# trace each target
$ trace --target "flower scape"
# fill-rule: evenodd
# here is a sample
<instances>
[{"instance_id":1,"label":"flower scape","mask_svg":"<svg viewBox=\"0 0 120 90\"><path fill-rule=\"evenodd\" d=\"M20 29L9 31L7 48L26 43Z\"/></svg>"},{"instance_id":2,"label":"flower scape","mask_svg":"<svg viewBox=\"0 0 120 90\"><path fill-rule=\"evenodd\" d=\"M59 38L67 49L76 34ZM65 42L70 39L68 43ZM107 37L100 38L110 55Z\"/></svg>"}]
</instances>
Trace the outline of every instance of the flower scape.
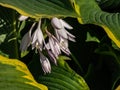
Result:
<instances>
[{"instance_id":1,"label":"flower scape","mask_svg":"<svg viewBox=\"0 0 120 90\"><path fill-rule=\"evenodd\" d=\"M45 32L48 38L48 41L46 42L42 31L41 28L41 19L37 22L39 23L34 22L31 27L29 31L24 35L21 41L20 48L21 52L22 52L26 51L29 46L31 45L33 51L33 49L36 49L39 53L40 57L40 61L42 68L45 74L46 73L51 73L51 67L50 63L48 59L42 52L43 50L47 51L47 53L51 61L56 65L57 65L57 60L59 55L63 52L67 55L70 55L71 53L68 47L69 47L68 42L68 40L75 42L75 36L68 32L67 30L69 30L73 29L73 27L63 20L56 17L53 17L51 20L51 24L54 30L54 34L51 33L51 32L46 29ZM23 21L27 19L29 17L21 15L19 18L20 21ZM36 24L37 26L38 27L34 30L33 34L32 32L35 26Z\"/></svg>"}]
</instances>

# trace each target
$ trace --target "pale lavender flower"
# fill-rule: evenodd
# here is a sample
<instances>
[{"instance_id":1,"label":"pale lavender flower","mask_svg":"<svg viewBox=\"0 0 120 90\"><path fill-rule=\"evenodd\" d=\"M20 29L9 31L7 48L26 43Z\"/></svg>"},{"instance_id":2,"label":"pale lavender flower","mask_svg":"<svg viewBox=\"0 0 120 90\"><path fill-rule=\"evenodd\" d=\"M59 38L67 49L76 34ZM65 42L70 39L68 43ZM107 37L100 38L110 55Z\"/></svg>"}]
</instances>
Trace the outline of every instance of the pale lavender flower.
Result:
<instances>
[{"instance_id":1,"label":"pale lavender flower","mask_svg":"<svg viewBox=\"0 0 120 90\"><path fill-rule=\"evenodd\" d=\"M49 61L47 57L46 57L42 54L43 44L45 44L45 43L44 39L43 34L40 28L41 24L41 19L38 24L37 28L32 35L31 37L32 28L33 29L35 25L35 23L33 24L31 28L23 37L22 42L21 40L20 50L23 51L27 50L27 49L30 45L31 44L32 45L32 49L36 48L39 52L40 56L40 60L42 68L45 74L46 73L51 73L51 66Z\"/></svg>"},{"instance_id":2,"label":"pale lavender flower","mask_svg":"<svg viewBox=\"0 0 120 90\"><path fill-rule=\"evenodd\" d=\"M49 39L48 43L51 50L55 55L57 58L59 54L61 54L59 43L57 39L49 32L46 30L47 36L48 34Z\"/></svg>"},{"instance_id":3,"label":"pale lavender flower","mask_svg":"<svg viewBox=\"0 0 120 90\"><path fill-rule=\"evenodd\" d=\"M61 49L65 54L70 55L71 53L68 47L68 40L66 39L61 38L60 43L59 45Z\"/></svg>"},{"instance_id":4,"label":"pale lavender flower","mask_svg":"<svg viewBox=\"0 0 120 90\"><path fill-rule=\"evenodd\" d=\"M21 41L20 48L21 52L26 51L29 46L30 46L31 42L31 32L36 23L33 23L33 24L30 29L23 37Z\"/></svg>"},{"instance_id":5,"label":"pale lavender flower","mask_svg":"<svg viewBox=\"0 0 120 90\"><path fill-rule=\"evenodd\" d=\"M61 51L68 55L72 54L71 53L68 47L69 47L68 42L68 40L75 42L75 36L68 32L66 29L74 29L71 26L61 19L55 18L54 17L51 21L51 23L55 31L55 36L50 33L50 32L46 30L46 33L49 38L47 44L46 43L44 39L44 38L41 28L41 20L39 20L36 30L34 31L32 35L31 34L33 27L34 29L35 24L36 23L34 23L29 31L29 32L26 33L23 37L22 42L21 40L20 50L23 51L27 50L27 49L30 45L30 44L32 45L32 49L36 48L37 51L38 49L40 56L40 60L42 68L45 74L46 73L51 73L51 66L49 61L47 57L43 55L42 51L43 49L47 50L47 52L52 62L54 62L55 65L57 65L57 61L58 57L61 53ZM22 16L18 19L21 21L22 21L28 18L29 17ZM42 47L44 46L45 48Z\"/></svg>"},{"instance_id":6,"label":"pale lavender flower","mask_svg":"<svg viewBox=\"0 0 120 90\"><path fill-rule=\"evenodd\" d=\"M41 61L42 68L45 74L46 73L51 73L51 66L49 61L48 58L43 55L39 49L40 59L40 63Z\"/></svg>"},{"instance_id":7,"label":"pale lavender flower","mask_svg":"<svg viewBox=\"0 0 120 90\"><path fill-rule=\"evenodd\" d=\"M56 65L57 65L57 59L53 52L52 53L51 49L47 49L47 52L49 56L51 61Z\"/></svg>"},{"instance_id":8,"label":"pale lavender flower","mask_svg":"<svg viewBox=\"0 0 120 90\"><path fill-rule=\"evenodd\" d=\"M69 33L66 29L73 29L72 26L71 26L67 23L61 19L59 19L55 17L55 19L54 17L51 21L51 23L55 31L56 38L57 38L60 44L60 47L62 51L68 55L71 54L71 53L68 47L68 40L75 42L75 38L74 40L75 36Z\"/></svg>"},{"instance_id":9,"label":"pale lavender flower","mask_svg":"<svg viewBox=\"0 0 120 90\"><path fill-rule=\"evenodd\" d=\"M59 19L55 17L55 18L52 19L51 22L52 25L55 30L55 33L58 40L60 41L61 39L62 38L75 42L75 38L74 40L75 36L69 33L66 29L72 29L74 28L67 23L61 19Z\"/></svg>"},{"instance_id":10,"label":"pale lavender flower","mask_svg":"<svg viewBox=\"0 0 120 90\"><path fill-rule=\"evenodd\" d=\"M29 18L28 17L28 16L21 15L18 19L20 20L18 21L23 21Z\"/></svg>"},{"instance_id":11,"label":"pale lavender flower","mask_svg":"<svg viewBox=\"0 0 120 90\"><path fill-rule=\"evenodd\" d=\"M56 60L61 53L61 51L58 40L49 32L46 30L46 32L49 38L47 45L45 45L46 48L50 57L53 61L56 65L57 63L57 61Z\"/></svg>"},{"instance_id":12,"label":"pale lavender flower","mask_svg":"<svg viewBox=\"0 0 120 90\"><path fill-rule=\"evenodd\" d=\"M40 28L41 24L41 19L38 24L37 28L33 34L32 37L32 44L31 42L32 46L32 49L36 48L40 48L41 51L43 47L43 45L44 39L43 34Z\"/></svg>"}]
</instances>

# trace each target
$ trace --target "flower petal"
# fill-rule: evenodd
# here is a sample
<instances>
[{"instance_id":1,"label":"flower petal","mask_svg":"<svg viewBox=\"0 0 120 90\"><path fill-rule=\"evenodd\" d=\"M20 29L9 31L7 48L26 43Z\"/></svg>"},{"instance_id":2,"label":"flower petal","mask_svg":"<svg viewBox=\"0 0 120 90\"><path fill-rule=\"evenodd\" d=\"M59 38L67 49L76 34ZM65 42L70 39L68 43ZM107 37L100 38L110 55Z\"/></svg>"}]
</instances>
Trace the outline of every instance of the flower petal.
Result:
<instances>
[{"instance_id":1,"label":"flower petal","mask_svg":"<svg viewBox=\"0 0 120 90\"><path fill-rule=\"evenodd\" d=\"M55 56L52 52L51 50L47 50L49 56L51 61L56 65L57 65L57 61Z\"/></svg>"},{"instance_id":2,"label":"flower petal","mask_svg":"<svg viewBox=\"0 0 120 90\"><path fill-rule=\"evenodd\" d=\"M27 19L28 17L29 16L25 16L21 15L18 19L20 20L18 21L23 21Z\"/></svg>"},{"instance_id":3,"label":"flower petal","mask_svg":"<svg viewBox=\"0 0 120 90\"><path fill-rule=\"evenodd\" d=\"M51 23L53 27L57 29L61 29L63 27L62 24L58 18L54 17L53 19L52 17Z\"/></svg>"},{"instance_id":4,"label":"flower petal","mask_svg":"<svg viewBox=\"0 0 120 90\"><path fill-rule=\"evenodd\" d=\"M64 27L68 29L73 29L73 27L63 20L61 19L58 20L62 23L63 27Z\"/></svg>"},{"instance_id":5,"label":"flower petal","mask_svg":"<svg viewBox=\"0 0 120 90\"><path fill-rule=\"evenodd\" d=\"M27 32L23 37L21 41L20 48L21 52L25 51L25 49L26 51L29 46L31 41L29 37L29 32Z\"/></svg>"},{"instance_id":6,"label":"flower petal","mask_svg":"<svg viewBox=\"0 0 120 90\"><path fill-rule=\"evenodd\" d=\"M34 44L37 40L37 33L38 31L36 29L32 36L32 44Z\"/></svg>"},{"instance_id":7,"label":"flower petal","mask_svg":"<svg viewBox=\"0 0 120 90\"><path fill-rule=\"evenodd\" d=\"M48 43L50 48L52 52L55 56L56 58L60 55L58 54L61 54L60 48L58 44L59 42L51 33L46 30L46 32L49 37L49 42Z\"/></svg>"},{"instance_id":8,"label":"flower petal","mask_svg":"<svg viewBox=\"0 0 120 90\"><path fill-rule=\"evenodd\" d=\"M68 37L65 29L63 28L59 30L58 29L54 32L58 33L59 37L64 37L62 38L68 39Z\"/></svg>"},{"instance_id":9,"label":"flower petal","mask_svg":"<svg viewBox=\"0 0 120 90\"><path fill-rule=\"evenodd\" d=\"M75 38L73 38L69 36L68 35L68 40L73 41L71 42L76 42Z\"/></svg>"},{"instance_id":10,"label":"flower petal","mask_svg":"<svg viewBox=\"0 0 120 90\"><path fill-rule=\"evenodd\" d=\"M68 47L68 40L63 38L61 38L60 44L60 48L65 54L70 55L71 53Z\"/></svg>"},{"instance_id":11,"label":"flower petal","mask_svg":"<svg viewBox=\"0 0 120 90\"><path fill-rule=\"evenodd\" d=\"M52 37L49 37L49 42L50 48L52 52L55 56L57 58L61 52L59 46L56 41L54 41Z\"/></svg>"},{"instance_id":12,"label":"flower petal","mask_svg":"<svg viewBox=\"0 0 120 90\"><path fill-rule=\"evenodd\" d=\"M39 51L40 55L40 60L42 67L43 71L45 72L43 73L51 73L51 66L49 60L40 52Z\"/></svg>"}]
</instances>

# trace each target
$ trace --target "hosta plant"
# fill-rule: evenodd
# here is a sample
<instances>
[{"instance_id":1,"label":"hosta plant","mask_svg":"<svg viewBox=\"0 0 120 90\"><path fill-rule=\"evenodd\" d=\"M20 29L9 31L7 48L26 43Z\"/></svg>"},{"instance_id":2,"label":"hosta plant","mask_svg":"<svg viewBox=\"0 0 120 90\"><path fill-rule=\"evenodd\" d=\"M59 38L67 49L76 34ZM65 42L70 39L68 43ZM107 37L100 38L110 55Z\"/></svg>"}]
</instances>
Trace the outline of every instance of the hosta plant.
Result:
<instances>
[{"instance_id":1,"label":"hosta plant","mask_svg":"<svg viewBox=\"0 0 120 90\"><path fill-rule=\"evenodd\" d=\"M0 75L0 89L3 90L37 90L119 90L120 84L120 22L120 12L119 10L120 0L28 0L0 0L0 68L1 66Z\"/></svg>"}]
</instances>

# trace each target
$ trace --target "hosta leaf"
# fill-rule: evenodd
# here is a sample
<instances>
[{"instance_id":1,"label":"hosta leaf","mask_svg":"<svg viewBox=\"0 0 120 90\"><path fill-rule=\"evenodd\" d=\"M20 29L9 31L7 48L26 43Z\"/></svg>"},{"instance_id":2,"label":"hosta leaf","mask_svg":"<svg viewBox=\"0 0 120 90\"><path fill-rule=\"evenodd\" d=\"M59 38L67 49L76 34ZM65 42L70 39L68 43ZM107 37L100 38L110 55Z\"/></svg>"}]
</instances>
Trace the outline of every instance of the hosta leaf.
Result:
<instances>
[{"instance_id":1,"label":"hosta leaf","mask_svg":"<svg viewBox=\"0 0 120 90\"><path fill-rule=\"evenodd\" d=\"M96 24L104 28L105 31L109 37L110 38L115 42L118 47L120 47L120 14L118 13L109 13L102 11L98 5L95 0L75 0L75 9L77 13L82 17L77 19L80 21L78 22L86 24L92 23L90 24ZM90 3L87 3L88 2Z\"/></svg>"},{"instance_id":2,"label":"hosta leaf","mask_svg":"<svg viewBox=\"0 0 120 90\"><path fill-rule=\"evenodd\" d=\"M40 82L48 86L49 90L89 90L89 88L83 78L72 70L66 62L61 58L60 57L58 64L58 66L54 66L53 64L52 68L52 72L51 74L47 74L42 76L39 76L39 82Z\"/></svg>"},{"instance_id":3,"label":"hosta leaf","mask_svg":"<svg viewBox=\"0 0 120 90\"><path fill-rule=\"evenodd\" d=\"M38 83L36 82L27 68L26 65L18 60L14 59L9 59L2 56L0 56L0 89L3 90L48 90L46 86Z\"/></svg>"},{"instance_id":4,"label":"hosta leaf","mask_svg":"<svg viewBox=\"0 0 120 90\"><path fill-rule=\"evenodd\" d=\"M115 89L116 90L120 90L120 85Z\"/></svg>"},{"instance_id":5,"label":"hosta leaf","mask_svg":"<svg viewBox=\"0 0 120 90\"><path fill-rule=\"evenodd\" d=\"M10 8L14 9L20 13L21 14L35 18L45 17L62 16L72 16L72 17L76 16L76 13L74 11L74 9L73 9L69 0L63 0L65 1L61 0L28 0L30 1L24 0L0 0L0 5Z\"/></svg>"}]
</instances>

